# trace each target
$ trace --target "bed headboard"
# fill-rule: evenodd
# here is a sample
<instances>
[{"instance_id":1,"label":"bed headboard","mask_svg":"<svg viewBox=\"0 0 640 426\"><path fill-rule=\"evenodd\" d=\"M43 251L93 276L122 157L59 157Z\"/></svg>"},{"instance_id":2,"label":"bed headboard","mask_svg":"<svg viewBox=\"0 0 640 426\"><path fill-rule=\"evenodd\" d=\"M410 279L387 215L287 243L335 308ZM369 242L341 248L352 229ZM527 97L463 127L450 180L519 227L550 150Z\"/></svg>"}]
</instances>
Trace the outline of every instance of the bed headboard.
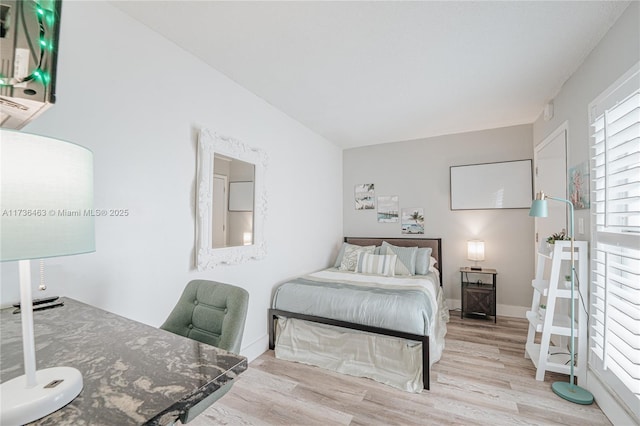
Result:
<instances>
[{"instance_id":1,"label":"bed headboard","mask_svg":"<svg viewBox=\"0 0 640 426\"><path fill-rule=\"evenodd\" d=\"M428 247L432 248L432 256L438 262L436 266L439 271L442 271L442 255L441 238L383 238L361 237L345 237L344 241L350 244L360 245L362 246L373 245L380 246L384 240L391 245L406 247ZM442 273L440 273L440 285L442 285Z\"/></svg>"}]
</instances>

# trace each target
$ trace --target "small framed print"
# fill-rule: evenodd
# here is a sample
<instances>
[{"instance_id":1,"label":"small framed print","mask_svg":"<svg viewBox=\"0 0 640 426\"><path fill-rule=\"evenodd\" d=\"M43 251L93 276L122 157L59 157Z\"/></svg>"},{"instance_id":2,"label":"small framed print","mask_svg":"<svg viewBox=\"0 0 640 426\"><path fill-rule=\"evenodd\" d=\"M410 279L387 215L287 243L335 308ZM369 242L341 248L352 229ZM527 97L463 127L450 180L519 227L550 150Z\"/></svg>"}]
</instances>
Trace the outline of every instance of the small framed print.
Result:
<instances>
[{"instance_id":1,"label":"small framed print","mask_svg":"<svg viewBox=\"0 0 640 426\"><path fill-rule=\"evenodd\" d=\"M378 208L377 213L378 223L395 223L399 222L399 196L378 196L377 198Z\"/></svg>"},{"instance_id":2,"label":"small framed print","mask_svg":"<svg viewBox=\"0 0 640 426\"><path fill-rule=\"evenodd\" d=\"M375 198L375 186L372 182L371 184L359 184L355 186L355 210L367 210L375 208L374 202Z\"/></svg>"},{"instance_id":3,"label":"small framed print","mask_svg":"<svg viewBox=\"0 0 640 426\"><path fill-rule=\"evenodd\" d=\"M424 234L424 210L421 208L403 208L402 211L401 218L402 234Z\"/></svg>"}]
</instances>

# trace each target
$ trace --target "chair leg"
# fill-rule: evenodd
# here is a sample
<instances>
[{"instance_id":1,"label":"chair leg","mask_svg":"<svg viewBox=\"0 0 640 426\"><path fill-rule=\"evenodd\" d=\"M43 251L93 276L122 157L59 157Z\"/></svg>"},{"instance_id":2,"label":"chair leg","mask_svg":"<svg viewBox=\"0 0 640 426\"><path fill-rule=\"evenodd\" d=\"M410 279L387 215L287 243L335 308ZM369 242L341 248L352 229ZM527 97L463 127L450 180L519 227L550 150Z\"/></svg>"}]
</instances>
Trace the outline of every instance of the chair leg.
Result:
<instances>
[{"instance_id":1,"label":"chair leg","mask_svg":"<svg viewBox=\"0 0 640 426\"><path fill-rule=\"evenodd\" d=\"M269 310L268 326L269 342L269 349L272 350L275 348L275 329L274 325L276 320L276 314L275 316L270 308Z\"/></svg>"}]
</instances>

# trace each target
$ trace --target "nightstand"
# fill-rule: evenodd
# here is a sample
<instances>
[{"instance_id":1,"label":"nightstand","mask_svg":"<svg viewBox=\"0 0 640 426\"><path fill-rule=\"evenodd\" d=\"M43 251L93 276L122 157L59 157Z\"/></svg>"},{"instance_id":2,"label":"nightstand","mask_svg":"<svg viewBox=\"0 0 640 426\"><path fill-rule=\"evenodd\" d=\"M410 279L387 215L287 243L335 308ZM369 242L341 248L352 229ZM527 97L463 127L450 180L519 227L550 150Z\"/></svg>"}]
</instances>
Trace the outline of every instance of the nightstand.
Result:
<instances>
[{"instance_id":1,"label":"nightstand","mask_svg":"<svg viewBox=\"0 0 640 426\"><path fill-rule=\"evenodd\" d=\"M496 300L497 270L484 268L480 270L474 270L469 267L460 267L461 279L461 319L466 315L481 315L485 317L493 316L494 322L497 322L496 309ZM487 282L490 277L492 282Z\"/></svg>"}]
</instances>

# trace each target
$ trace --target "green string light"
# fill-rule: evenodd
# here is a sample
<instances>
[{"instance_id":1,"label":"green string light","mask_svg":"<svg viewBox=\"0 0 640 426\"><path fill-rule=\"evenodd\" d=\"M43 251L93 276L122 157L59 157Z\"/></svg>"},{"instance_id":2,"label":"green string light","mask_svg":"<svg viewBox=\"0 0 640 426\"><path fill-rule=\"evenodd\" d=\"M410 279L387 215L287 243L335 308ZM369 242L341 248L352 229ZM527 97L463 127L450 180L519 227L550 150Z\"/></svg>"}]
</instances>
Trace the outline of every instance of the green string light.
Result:
<instances>
[{"instance_id":1,"label":"green string light","mask_svg":"<svg viewBox=\"0 0 640 426\"><path fill-rule=\"evenodd\" d=\"M53 51L53 41L49 41L43 38L40 39L40 47L48 51Z\"/></svg>"},{"instance_id":2,"label":"green string light","mask_svg":"<svg viewBox=\"0 0 640 426\"><path fill-rule=\"evenodd\" d=\"M48 11L50 12L46 14L45 19L49 27L52 27L55 21L55 15L53 11Z\"/></svg>"},{"instance_id":3,"label":"green string light","mask_svg":"<svg viewBox=\"0 0 640 426\"><path fill-rule=\"evenodd\" d=\"M35 9L34 11L39 24L40 34L39 42L40 48L40 58L36 66L35 70L26 77L18 80L12 79L8 79L0 73L0 86L12 86L15 84L35 80L46 86L50 83L51 79L50 74L40 68L43 62L44 51L54 51L54 44L53 40L49 40L45 37L46 33L45 24L51 30L56 20L55 10L50 10L42 6L40 2L36 0L35 3Z\"/></svg>"}]
</instances>

